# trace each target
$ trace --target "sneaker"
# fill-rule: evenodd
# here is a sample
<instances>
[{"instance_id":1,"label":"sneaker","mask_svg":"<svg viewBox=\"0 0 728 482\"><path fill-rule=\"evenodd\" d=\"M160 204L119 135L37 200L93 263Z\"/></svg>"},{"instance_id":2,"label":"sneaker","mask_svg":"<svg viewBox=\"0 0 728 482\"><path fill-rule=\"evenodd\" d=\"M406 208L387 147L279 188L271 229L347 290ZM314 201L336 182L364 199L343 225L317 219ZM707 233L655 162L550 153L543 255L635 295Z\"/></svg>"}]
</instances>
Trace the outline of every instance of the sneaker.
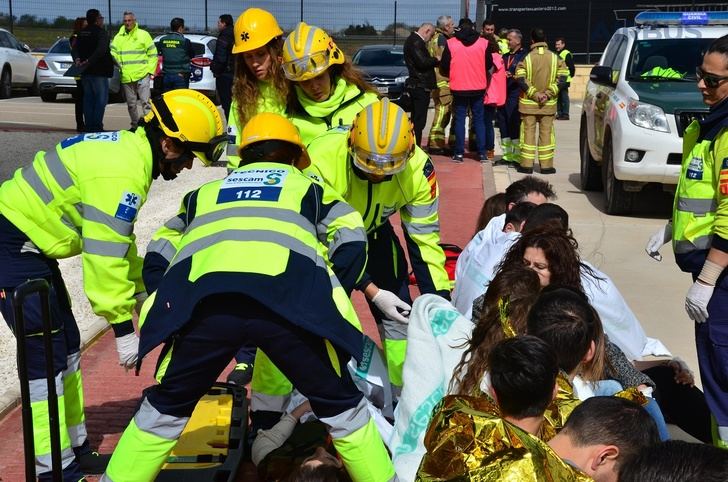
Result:
<instances>
[{"instance_id":1,"label":"sneaker","mask_svg":"<svg viewBox=\"0 0 728 482\"><path fill-rule=\"evenodd\" d=\"M479 154L478 158L481 163L489 162L488 161L489 159L486 154Z\"/></svg>"},{"instance_id":2,"label":"sneaker","mask_svg":"<svg viewBox=\"0 0 728 482\"><path fill-rule=\"evenodd\" d=\"M541 174L554 174L556 173L556 169L552 167L550 168L541 168L540 171Z\"/></svg>"},{"instance_id":3,"label":"sneaker","mask_svg":"<svg viewBox=\"0 0 728 482\"><path fill-rule=\"evenodd\" d=\"M93 452L89 451L82 455L77 456L77 458L81 471L84 475L99 475L104 473L107 467L111 457L111 454L100 454L97 452Z\"/></svg>"},{"instance_id":4,"label":"sneaker","mask_svg":"<svg viewBox=\"0 0 728 482\"><path fill-rule=\"evenodd\" d=\"M495 153L494 149L491 149L487 151L487 159L489 160L493 160L495 157Z\"/></svg>"},{"instance_id":5,"label":"sneaker","mask_svg":"<svg viewBox=\"0 0 728 482\"><path fill-rule=\"evenodd\" d=\"M228 374L227 379L227 383L228 383L240 386L244 386L251 382L253 374L253 364L245 363L238 363L234 369Z\"/></svg>"},{"instance_id":6,"label":"sneaker","mask_svg":"<svg viewBox=\"0 0 728 482\"><path fill-rule=\"evenodd\" d=\"M519 164L519 165L516 166L516 169L518 173L532 174L533 172L533 168L531 167L524 167Z\"/></svg>"},{"instance_id":7,"label":"sneaker","mask_svg":"<svg viewBox=\"0 0 728 482\"><path fill-rule=\"evenodd\" d=\"M462 154L455 154L452 159L454 163L455 162L458 163L462 163L464 162Z\"/></svg>"}]
</instances>

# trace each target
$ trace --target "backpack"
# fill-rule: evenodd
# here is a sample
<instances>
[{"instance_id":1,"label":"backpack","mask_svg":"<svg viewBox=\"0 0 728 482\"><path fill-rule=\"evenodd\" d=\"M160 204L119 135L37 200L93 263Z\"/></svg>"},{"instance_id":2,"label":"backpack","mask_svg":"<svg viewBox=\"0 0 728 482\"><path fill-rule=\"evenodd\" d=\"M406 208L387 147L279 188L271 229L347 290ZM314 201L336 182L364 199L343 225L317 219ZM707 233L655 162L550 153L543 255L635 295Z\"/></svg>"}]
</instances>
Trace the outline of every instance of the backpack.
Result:
<instances>
[{"instance_id":1,"label":"backpack","mask_svg":"<svg viewBox=\"0 0 728 482\"><path fill-rule=\"evenodd\" d=\"M443 250L446 258L444 266L450 281L450 288L453 289L455 280L455 271L458 258L461 253L464 250L455 244L439 243L439 245ZM414 272L411 272L409 276L411 285L417 284Z\"/></svg>"}]
</instances>

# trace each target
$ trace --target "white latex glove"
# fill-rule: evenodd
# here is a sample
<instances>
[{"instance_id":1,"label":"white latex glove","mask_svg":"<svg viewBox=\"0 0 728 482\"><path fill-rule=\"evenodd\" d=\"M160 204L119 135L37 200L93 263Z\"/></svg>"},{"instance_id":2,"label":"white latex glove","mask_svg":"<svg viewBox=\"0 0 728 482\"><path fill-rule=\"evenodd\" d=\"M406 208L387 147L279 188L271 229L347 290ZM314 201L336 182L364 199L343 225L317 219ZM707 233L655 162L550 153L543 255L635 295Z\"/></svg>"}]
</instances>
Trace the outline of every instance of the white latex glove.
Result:
<instances>
[{"instance_id":1,"label":"white latex glove","mask_svg":"<svg viewBox=\"0 0 728 482\"><path fill-rule=\"evenodd\" d=\"M371 300L375 305L383 314L387 318L391 320L407 323L408 321L407 317L402 315L408 315L412 307L406 303L393 293L386 290L380 289ZM397 307L405 311L401 314L397 311Z\"/></svg>"},{"instance_id":2,"label":"white latex glove","mask_svg":"<svg viewBox=\"0 0 728 482\"><path fill-rule=\"evenodd\" d=\"M714 291L714 286L706 285L696 280L687 293L685 303L685 308L688 315L691 319L699 323L703 323L707 320L708 316L707 306Z\"/></svg>"},{"instance_id":3,"label":"white latex glove","mask_svg":"<svg viewBox=\"0 0 728 482\"><path fill-rule=\"evenodd\" d=\"M119 359L119 364L128 370L134 367L138 359L139 343L139 339L135 332L115 338Z\"/></svg>"},{"instance_id":4,"label":"white latex glove","mask_svg":"<svg viewBox=\"0 0 728 482\"><path fill-rule=\"evenodd\" d=\"M672 224L669 222L653 234L649 239L645 247L647 254L657 261L661 261L662 257L659 251L662 246L672 240Z\"/></svg>"},{"instance_id":5,"label":"white latex glove","mask_svg":"<svg viewBox=\"0 0 728 482\"><path fill-rule=\"evenodd\" d=\"M136 299L135 307L134 309L138 317L139 315L140 317L142 307L144 303L148 297L148 295L145 290L134 295L135 301Z\"/></svg>"}]
</instances>

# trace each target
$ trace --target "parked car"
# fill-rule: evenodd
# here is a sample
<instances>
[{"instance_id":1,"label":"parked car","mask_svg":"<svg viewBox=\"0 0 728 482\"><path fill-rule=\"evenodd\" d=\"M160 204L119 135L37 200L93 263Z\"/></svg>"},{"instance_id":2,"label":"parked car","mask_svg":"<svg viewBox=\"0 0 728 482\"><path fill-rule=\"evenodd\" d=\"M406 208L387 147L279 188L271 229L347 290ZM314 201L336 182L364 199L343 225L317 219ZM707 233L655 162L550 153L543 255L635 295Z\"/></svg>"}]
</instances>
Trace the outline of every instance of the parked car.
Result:
<instances>
[{"instance_id":1,"label":"parked car","mask_svg":"<svg viewBox=\"0 0 728 482\"><path fill-rule=\"evenodd\" d=\"M30 53L30 48L26 45L20 42L15 36L5 29L0 28L0 99L7 98L11 96L13 89L20 88L27 88L31 93L34 89L36 60Z\"/></svg>"},{"instance_id":2,"label":"parked car","mask_svg":"<svg viewBox=\"0 0 728 482\"><path fill-rule=\"evenodd\" d=\"M709 44L719 37L728 34L728 18L720 12L642 12L634 18L637 26L617 29L598 63L591 71L584 98L580 129L581 186L583 190L604 190L605 210L608 214L629 214L639 193L647 183L659 183L666 191L674 191L681 169L683 132L692 120L704 116L708 111L696 86L696 71Z\"/></svg>"},{"instance_id":3,"label":"parked car","mask_svg":"<svg viewBox=\"0 0 728 482\"><path fill-rule=\"evenodd\" d=\"M402 47L389 45L369 45L361 48L353 55L352 63L364 73L365 78L377 91L393 100L399 100L403 93L408 75Z\"/></svg>"},{"instance_id":4,"label":"parked car","mask_svg":"<svg viewBox=\"0 0 728 482\"><path fill-rule=\"evenodd\" d=\"M76 91L76 83L74 77L67 77L63 75L73 63L69 38L62 37L57 40L48 50L45 56L38 61L36 76L37 86L42 101L51 102L56 100L57 94L62 93L74 95ZM123 100L123 93L120 86L120 77L118 69L115 65L113 75L109 80L109 102L119 102Z\"/></svg>"},{"instance_id":5,"label":"parked car","mask_svg":"<svg viewBox=\"0 0 728 482\"><path fill-rule=\"evenodd\" d=\"M195 56L191 61L191 65L190 88L202 92L216 102L216 85L214 76L210 68L217 40L216 37L204 34L184 34L191 41ZM163 64L162 56L159 55L157 70L154 76L161 75ZM154 38L155 45L159 51L161 45L159 40L165 35L160 35Z\"/></svg>"}]
</instances>

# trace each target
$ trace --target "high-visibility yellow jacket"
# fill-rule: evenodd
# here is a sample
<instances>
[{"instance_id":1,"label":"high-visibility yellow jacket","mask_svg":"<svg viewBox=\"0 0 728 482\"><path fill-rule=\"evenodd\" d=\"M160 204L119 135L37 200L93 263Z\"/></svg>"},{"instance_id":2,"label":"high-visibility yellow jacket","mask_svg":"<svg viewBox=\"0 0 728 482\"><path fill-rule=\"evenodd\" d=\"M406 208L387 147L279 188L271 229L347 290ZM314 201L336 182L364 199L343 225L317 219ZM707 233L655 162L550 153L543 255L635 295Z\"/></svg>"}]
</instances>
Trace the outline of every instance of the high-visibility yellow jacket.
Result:
<instances>
[{"instance_id":1,"label":"high-visibility yellow jacket","mask_svg":"<svg viewBox=\"0 0 728 482\"><path fill-rule=\"evenodd\" d=\"M519 99L519 109L520 113L550 115L556 113L556 107L558 92L558 77L568 77L569 72L563 60L556 54L549 50L546 42L538 42L531 45L530 51L516 68L515 77L521 82L524 89ZM548 100L540 106L536 99L537 92L545 92L548 96Z\"/></svg>"},{"instance_id":2,"label":"high-visibility yellow jacket","mask_svg":"<svg viewBox=\"0 0 728 482\"><path fill-rule=\"evenodd\" d=\"M347 148L348 128L335 128L315 139L309 146L308 151L312 161L309 174L329 184L351 205L362 215L367 232L371 233L386 222L394 214L399 212L413 269L422 293L435 293L449 297L450 283L444 267L445 255L440 245L440 231L438 211L439 192L433 164L428 155L418 147L405 169L388 180L375 184L358 175L350 160Z\"/></svg>"},{"instance_id":3,"label":"high-visibility yellow jacket","mask_svg":"<svg viewBox=\"0 0 728 482\"><path fill-rule=\"evenodd\" d=\"M237 99L232 99L227 129L228 140L228 144L226 152L228 160L227 166L228 172L232 171L238 167L240 163L240 159L238 155L238 150L240 143L240 136L244 127L240 122L237 111ZM263 81L258 81L259 96L258 97L256 114L264 112L270 112L286 116L286 99L279 94L271 82Z\"/></svg>"},{"instance_id":4,"label":"high-visibility yellow jacket","mask_svg":"<svg viewBox=\"0 0 728 482\"><path fill-rule=\"evenodd\" d=\"M185 196L178 216L166 226L169 249L175 252L158 288L151 296L140 319L141 337L139 356L143 356L187 323L197 302L208 295L224 292L238 292L254 298L297 326L327 339L360 360L363 348L361 328L343 283L354 285L361 277L366 263L366 236L360 215L331 188L314 181L293 166L261 161L238 168L225 178L206 184Z\"/></svg>"},{"instance_id":5,"label":"high-visibility yellow jacket","mask_svg":"<svg viewBox=\"0 0 728 482\"><path fill-rule=\"evenodd\" d=\"M127 83L136 82L144 77L155 73L158 60L158 55L156 47L150 34L136 25L131 31L127 32L123 24L119 31L112 41L110 48L112 56L120 67L121 83Z\"/></svg>"},{"instance_id":6,"label":"high-visibility yellow jacket","mask_svg":"<svg viewBox=\"0 0 728 482\"><path fill-rule=\"evenodd\" d=\"M298 101L304 110L290 113L290 119L299 130L303 142L306 146L315 138L333 127L350 126L354 118L362 109L378 100L378 94L371 92L362 92L356 85L350 84L343 78L338 78L332 85L332 91L329 99L319 102L314 101L307 96L299 86L294 86Z\"/></svg>"},{"instance_id":7,"label":"high-visibility yellow jacket","mask_svg":"<svg viewBox=\"0 0 728 482\"><path fill-rule=\"evenodd\" d=\"M32 241L42 254L54 260L81 254L82 259L84 289L95 313L114 325L130 321L135 303L134 294L145 290L141 278L142 260L138 257L133 227L138 211L145 201L152 181L152 152L144 130L139 128L133 132L128 131L82 134L64 140L53 149L37 154L32 164L16 171L13 178L0 185L0 212Z\"/></svg>"},{"instance_id":8,"label":"high-visibility yellow jacket","mask_svg":"<svg viewBox=\"0 0 728 482\"><path fill-rule=\"evenodd\" d=\"M673 207L673 248L675 253L682 254L698 250L706 250L716 243L715 235L719 238L718 244L725 244L728 239L728 117L706 132L701 132L701 124L695 119L685 131L683 137L683 160Z\"/></svg>"},{"instance_id":9,"label":"high-visibility yellow jacket","mask_svg":"<svg viewBox=\"0 0 728 482\"><path fill-rule=\"evenodd\" d=\"M436 31L432 38L427 43L427 48L430 56L440 58L444 49L446 41L449 37L440 29L436 27ZM437 88L442 89L449 88L449 79L441 74L438 69L434 69L437 83Z\"/></svg>"}]
</instances>

